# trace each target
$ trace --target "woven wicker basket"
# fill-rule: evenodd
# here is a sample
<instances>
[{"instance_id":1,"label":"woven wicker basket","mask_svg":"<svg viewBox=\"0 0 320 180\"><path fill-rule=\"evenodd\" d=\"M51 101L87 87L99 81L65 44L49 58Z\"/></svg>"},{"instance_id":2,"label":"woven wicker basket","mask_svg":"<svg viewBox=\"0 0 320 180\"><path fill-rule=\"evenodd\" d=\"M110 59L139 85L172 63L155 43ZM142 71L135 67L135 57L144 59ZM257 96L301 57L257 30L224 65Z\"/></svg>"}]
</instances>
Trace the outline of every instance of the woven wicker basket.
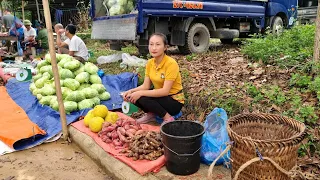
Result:
<instances>
[{"instance_id":1,"label":"woven wicker basket","mask_svg":"<svg viewBox=\"0 0 320 180\"><path fill-rule=\"evenodd\" d=\"M268 157L280 165L285 170L290 171L295 166L298 157L297 152L300 145L305 136L305 125L293 119L277 115L269 114L240 114L229 119L227 128L230 140L234 142L231 151L232 179L240 167L241 166L250 160L257 157L256 149L260 152L263 157ZM253 163L247 167L239 174L238 179L244 180L261 179L283 180L290 179L287 175L278 170L271 162L265 160Z\"/></svg>"}]
</instances>

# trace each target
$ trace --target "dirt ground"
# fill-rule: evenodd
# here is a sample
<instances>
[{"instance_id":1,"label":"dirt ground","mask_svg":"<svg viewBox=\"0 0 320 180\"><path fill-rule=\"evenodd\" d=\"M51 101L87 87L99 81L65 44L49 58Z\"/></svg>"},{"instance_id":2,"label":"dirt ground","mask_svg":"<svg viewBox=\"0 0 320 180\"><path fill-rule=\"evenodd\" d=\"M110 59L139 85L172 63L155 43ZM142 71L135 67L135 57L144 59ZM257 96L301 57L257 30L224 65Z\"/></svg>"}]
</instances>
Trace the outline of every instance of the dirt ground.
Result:
<instances>
[{"instance_id":1,"label":"dirt ground","mask_svg":"<svg viewBox=\"0 0 320 180\"><path fill-rule=\"evenodd\" d=\"M62 140L58 140L60 141L45 144L26 150L0 156L0 180L87 180L91 179L98 180L113 180L73 143L69 144Z\"/></svg>"}]
</instances>

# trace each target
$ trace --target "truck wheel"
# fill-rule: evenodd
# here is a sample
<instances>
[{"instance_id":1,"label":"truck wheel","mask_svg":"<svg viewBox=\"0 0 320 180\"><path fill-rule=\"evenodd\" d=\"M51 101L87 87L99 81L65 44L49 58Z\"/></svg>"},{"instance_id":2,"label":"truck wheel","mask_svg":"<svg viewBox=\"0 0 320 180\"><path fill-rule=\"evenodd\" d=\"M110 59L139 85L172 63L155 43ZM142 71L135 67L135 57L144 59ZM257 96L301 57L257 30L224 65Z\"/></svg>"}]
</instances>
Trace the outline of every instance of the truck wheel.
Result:
<instances>
[{"instance_id":1,"label":"truck wheel","mask_svg":"<svg viewBox=\"0 0 320 180\"><path fill-rule=\"evenodd\" d=\"M272 24L271 28L272 26L272 33L276 35L280 35L283 31L284 27L284 24L282 18L278 16L276 16L273 20Z\"/></svg>"},{"instance_id":2,"label":"truck wheel","mask_svg":"<svg viewBox=\"0 0 320 180\"><path fill-rule=\"evenodd\" d=\"M208 29L204 24L200 23L196 23L195 25L194 23L186 34L185 46L180 46L178 47L181 53L185 54L194 53L202 53L206 52L209 48L210 42L210 34Z\"/></svg>"},{"instance_id":3,"label":"truck wheel","mask_svg":"<svg viewBox=\"0 0 320 180\"><path fill-rule=\"evenodd\" d=\"M224 44L232 44L233 43L233 39L220 39L221 43Z\"/></svg>"}]
</instances>

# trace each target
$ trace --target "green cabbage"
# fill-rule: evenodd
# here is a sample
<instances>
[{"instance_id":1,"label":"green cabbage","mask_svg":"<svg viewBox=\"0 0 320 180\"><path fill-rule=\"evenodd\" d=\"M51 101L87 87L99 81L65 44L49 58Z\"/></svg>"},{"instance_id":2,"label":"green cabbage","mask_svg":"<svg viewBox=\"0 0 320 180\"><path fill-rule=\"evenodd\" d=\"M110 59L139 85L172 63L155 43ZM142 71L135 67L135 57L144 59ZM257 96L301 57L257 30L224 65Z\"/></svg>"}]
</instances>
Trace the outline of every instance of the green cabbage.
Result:
<instances>
[{"instance_id":1,"label":"green cabbage","mask_svg":"<svg viewBox=\"0 0 320 180\"><path fill-rule=\"evenodd\" d=\"M72 57L71 56L69 57L63 58L58 64L59 67L64 67L64 65L68 62L72 61Z\"/></svg>"},{"instance_id":2,"label":"green cabbage","mask_svg":"<svg viewBox=\"0 0 320 180\"><path fill-rule=\"evenodd\" d=\"M50 54L46 54L45 57L46 62L50 64L51 64L51 58Z\"/></svg>"},{"instance_id":3,"label":"green cabbage","mask_svg":"<svg viewBox=\"0 0 320 180\"><path fill-rule=\"evenodd\" d=\"M55 81L53 80L51 84L54 89L55 87ZM60 80L60 85L62 88L64 81L64 80Z\"/></svg>"},{"instance_id":4,"label":"green cabbage","mask_svg":"<svg viewBox=\"0 0 320 180\"><path fill-rule=\"evenodd\" d=\"M65 79L69 78L73 79L75 76L72 72L71 70L67 69L61 69L61 71L59 71L60 77L61 79Z\"/></svg>"},{"instance_id":5,"label":"green cabbage","mask_svg":"<svg viewBox=\"0 0 320 180\"><path fill-rule=\"evenodd\" d=\"M65 78L63 85L64 83L64 87L68 87L70 89L74 91L78 89L80 87L80 83L77 81L73 79L67 78L66 80Z\"/></svg>"},{"instance_id":6,"label":"green cabbage","mask_svg":"<svg viewBox=\"0 0 320 180\"><path fill-rule=\"evenodd\" d=\"M39 101L40 101L43 96L41 94L37 94L36 96Z\"/></svg>"},{"instance_id":7,"label":"green cabbage","mask_svg":"<svg viewBox=\"0 0 320 180\"><path fill-rule=\"evenodd\" d=\"M88 88L83 88L85 89L81 90L83 94L84 94L87 99L93 98L99 95L98 91L96 89Z\"/></svg>"},{"instance_id":8,"label":"green cabbage","mask_svg":"<svg viewBox=\"0 0 320 180\"><path fill-rule=\"evenodd\" d=\"M99 105L100 103L100 99L97 97L95 97L91 99L94 103L95 105Z\"/></svg>"},{"instance_id":9,"label":"green cabbage","mask_svg":"<svg viewBox=\"0 0 320 180\"><path fill-rule=\"evenodd\" d=\"M81 90L85 88L91 87L91 85L86 83L83 84L82 83L78 89L79 90Z\"/></svg>"},{"instance_id":10,"label":"green cabbage","mask_svg":"<svg viewBox=\"0 0 320 180\"><path fill-rule=\"evenodd\" d=\"M84 99L86 100L82 100L82 101L78 103L78 107L80 111L81 110L88 108L93 108L95 104L92 99Z\"/></svg>"},{"instance_id":11,"label":"green cabbage","mask_svg":"<svg viewBox=\"0 0 320 180\"><path fill-rule=\"evenodd\" d=\"M40 73L38 74L34 76L33 76L32 80L33 78L33 82L34 82L41 78L42 76L42 74Z\"/></svg>"},{"instance_id":12,"label":"green cabbage","mask_svg":"<svg viewBox=\"0 0 320 180\"><path fill-rule=\"evenodd\" d=\"M67 54L56 54L57 61L61 61L62 59L69 58L73 58Z\"/></svg>"},{"instance_id":13,"label":"green cabbage","mask_svg":"<svg viewBox=\"0 0 320 180\"><path fill-rule=\"evenodd\" d=\"M52 102L51 100L50 106L51 108L57 111L59 111L59 106L58 101L54 101Z\"/></svg>"},{"instance_id":14,"label":"green cabbage","mask_svg":"<svg viewBox=\"0 0 320 180\"><path fill-rule=\"evenodd\" d=\"M44 77L45 76L49 77L47 78L49 79L53 78L52 77L50 73L48 72L44 72L42 76Z\"/></svg>"},{"instance_id":15,"label":"green cabbage","mask_svg":"<svg viewBox=\"0 0 320 180\"><path fill-rule=\"evenodd\" d=\"M70 101L80 102L81 101L87 98L85 96L81 91L73 91L69 93L65 99L65 100Z\"/></svg>"},{"instance_id":16,"label":"green cabbage","mask_svg":"<svg viewBox=\"0 0 320 180\"><path fill-rule=\"evenodd\" d=\"M81 63L80 62L76 60L72 60L72 61L67 62L64 64L64 68L66 69L73 70L71 71L78 69L79 68Z\"/></svg>"},{"instance_id":17,"label":"green cabbage","mask_svg":"<svg viewBox=\"0 0 320 180\"><path fill-rule=\"evenodd\" d=\"M103 92L103 93L99 95L100 100L105 101L110 99L110 93L108 92Z\"/></svg>"},{"instance_id":18,"label":"green cabbage","mask_svg":"<svg viewBox=\"0 0 320 180\"><path fill-rule=\"evenodd\" d=\"M49 65L51 64L47 62L48 61L43 60L41 61L37 64L37 68L39 69L44 66Z\"/></svg>"},{"instance_id":19,"label":"green cabbage","mask_svg":"<svg viewBox=\"0 0 320 180\"><path fill-rule=\"evenodd\" d=\"M78 107L77 108L77 103L72 101L65 101L64 104L65 110L68 115L70 112L76 111Z\"/></svg>"},{"instance_id":20,"label":"green cabbage","mask_svg":"<svg viewBox=\"0 0 320 180\"><path fill-rule=\"evenodd\" d=\"M46 65L48 66L44 66L40 68L40 73L42 73L42 74L46 72L47 72L51 75L53 75L52 66L50 65Z\"/></svg>"},{"instance_id":21,"label":"green cabbage","mask_svg":"<svg viewBox=\"0 0 320 180\"><path fill-rule=\"evenodd\" d=\"M97 66L90 62L87 62L84 66L84 70L90 74L94 75L95 73L96 75L99 69Z\"/></svg>"},{"instance_id":22,"label":"green cabbage","mask_svg":"<svg viewBox=\"0 0 320 180\"><path fill-rule=\"evenodd\" d=\"M46 85L42 88L41 89L41 94L44 96L54 95L56 92L54 88L53 89L52 85Z\"/></svg>"},{"instance_id":23,"label":"green cabbage","mask_svg":"<svg viewBox=\"0 0 320 180\"><path fill-rule=\"evenodd\" d=\"M81 63L79 68L78 69L74 71L74 73L76 76L82 72L85 72L84 67L85 66Z\"/></svg>"},{"instance_id":24,"label":"green cabbage","mask_svg":"<svg viewBox=\"0 0 320 180\"><path fill-rule=\"evenodd\" d=\"M93 84L92 83L91 88L97 90L99 94L100 94L106 91L106 87L105 89L104 85L100 84Z\"/></svg>"},{"instance_id":25,"label":"green cabbage","mask_svg":"<svg viewBox=\"0 0 320 180\"><path fill-rule=\"evenodd\" d=\"M75 78L75 80L76 80L80 83L86 83L84 82L88 83L89 81L90 76L89 73L85 72L82 72L78 74Z\"/></svg>"},{"instance_id":26,"label":"green cabbage","mask_svg":"<svg viewBox=\"0 0 320 180\"><path fill-rule=\"evenodd\" d=\"M44 105L48 105L49 107L52 98L54 98L54 96L43 96L39 102L40 104Z\"/></svg>"},{"instance_id":27,"label":"green cabbage","mask_svg":"<svg viewBox=\"0 0 320 180\"><path fill-rule=\"evenodd\" d=\"M36 96L41 93L41 89L34 89L32 93L35 97Z\"/></svg>"},{"instance_id":28,"label":"green cabbage","mask_svg":"<svg viewBox=\"0 0 320 180\"><path fill-rule=\"evenodd\" d=\"M61 87L61 89L63 98L64 100L67 96L69 94L73 91L72 90L66 87Z\"/></svg>"},{"instance_id":29,"label":"green cabbage","mask_svg":"<svg viewBox=\"0 0 320 180\"><path fill-rule=\"evenodd\" d=\"M90 82L93 84L102 84L102 82L101 78L97 75L90 75Z\"/></svg>"},{"instance_id":30,"label":"green cabbage","mask_svg":"<svg viewBox=\"0 0 320 180\"><path fill-rule=\"evenodd\" d=\"M53 96L50 101L50 106L55 102L57 102L57 96Z\"/></svg>"},{"instance_id":31,"label":"green cabbage","mask_svg":"<svg viewBox=\"0 0 320 180\"><path fill-rule=\"evenodd\" d=\"M42 88L46 82L47 80L48 82L49 78L48 76L43 76L43 77L39 79L35 82L35 86L38 88Z\"/></svg>"},{"instance_id":32,"label":"green cabbage","mask_svg":"<svg viewBox=\"0 0 320 180\"><path fill-rule=\"evenodd\" d=\"M35 83L31 83L29 87L29 89L32 93L37 87L35 85Z\"/></svg>"}]
</instances>

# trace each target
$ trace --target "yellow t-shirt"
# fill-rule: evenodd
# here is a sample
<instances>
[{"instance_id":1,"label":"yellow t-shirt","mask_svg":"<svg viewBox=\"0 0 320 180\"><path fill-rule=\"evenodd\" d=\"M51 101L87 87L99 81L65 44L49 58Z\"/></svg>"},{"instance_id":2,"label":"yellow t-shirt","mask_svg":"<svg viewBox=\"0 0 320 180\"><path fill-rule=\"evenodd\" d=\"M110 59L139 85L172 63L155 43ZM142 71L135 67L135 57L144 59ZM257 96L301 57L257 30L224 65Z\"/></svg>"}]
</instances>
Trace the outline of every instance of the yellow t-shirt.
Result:
<instances>
[{"instance_id":1,"label":"yellow t-shirt","mask_svg":"<svg viewBox=\"0 0 320 180\"><path fill-rule=\"evenodd\" d=\"M178 63L172 58L166 55L163 58L163 59L159 65L157 66L154 58L151 59L147 61L146 67L145 76L150 78L154 87L154 89L159 89L163 87L165 79L166 80L174 81L171 89L169 93L172 97L174 99L180 102L180 103L184 103L184 94L181 92L183 88L182 86L181 75L179 69Z\"/></svg>"}]
</instances>

